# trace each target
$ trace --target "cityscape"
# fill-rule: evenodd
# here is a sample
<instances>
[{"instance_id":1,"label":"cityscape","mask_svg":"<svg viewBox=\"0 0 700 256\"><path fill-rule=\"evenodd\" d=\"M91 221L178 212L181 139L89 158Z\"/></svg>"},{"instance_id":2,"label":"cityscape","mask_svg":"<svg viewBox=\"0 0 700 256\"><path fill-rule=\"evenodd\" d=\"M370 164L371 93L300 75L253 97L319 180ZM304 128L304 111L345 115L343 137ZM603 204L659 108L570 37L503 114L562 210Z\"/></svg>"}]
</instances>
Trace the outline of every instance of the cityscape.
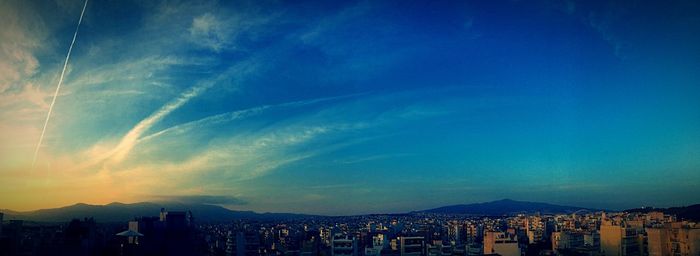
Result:
<instances>
[{"instance_id":1,"label":"cityscape","mask_svg":"<svg viewBox=\"0 0 700 256\"><path fill-rule=\"evenodd\" d=\"M514 256L700 256L700 1L569 0L0 0L0 256L64 255L213 256L454 256L491 255Z\"/></svg>"},{"instance_id":2,"label":"cityscape","mask_svg":"<svg viewBox=\"0 0 700 256\"><path fill-rule=\"evenodd\" d=\"M92 217L57 223L25 222L21 220L8 220L0 231L0 246L3 255L259 255L305 255L360 256L389 255L438 256L457 255L497 255L510 256L535 255L700 255L700 204L687 207L664 209L648 208L632 209L620 212L601 211L572 207L563 207L571 213L551 213L552 205L516 201L505 199L471 206L507 208L514 205L530 205L534 207L520 213L486 215L450 213L436 209L400 214L379 214L348 216L280 215L274 217L254 216L228 221L199 221L192 211L171 211L163 207L152 216L143 216L120 222L102 223Z\"/></svg>"}]
</instances>

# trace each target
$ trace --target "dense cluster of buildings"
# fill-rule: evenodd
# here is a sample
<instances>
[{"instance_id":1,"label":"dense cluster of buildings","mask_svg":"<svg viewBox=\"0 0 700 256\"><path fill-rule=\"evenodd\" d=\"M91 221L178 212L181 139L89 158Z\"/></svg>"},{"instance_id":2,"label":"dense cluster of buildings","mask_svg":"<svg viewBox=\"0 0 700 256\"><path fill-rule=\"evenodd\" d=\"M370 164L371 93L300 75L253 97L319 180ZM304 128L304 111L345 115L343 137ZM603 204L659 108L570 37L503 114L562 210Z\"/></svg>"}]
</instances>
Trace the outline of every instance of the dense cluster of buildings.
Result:
<instances>
[{"instance_id":1,"label":"dense cluster of buildings","mask_svg":"<svg viewBox=\"0 0 700 256\"><path fill-rule=\"evenodd\" d=\"M537 255L602 255L687 256L700 255L700 224L680 220L660 212L642 213L628 213L582 212L556 215L540 214L523 214L511 216L475 216L430 214L372 215L337 217L324 217L320 216L296 217L284 220L278 219L239 220L231 222L195 223L193 213L180 211L168 211L162 209L159 216L137 218L121 224L99 224L90 219L74 220L67 224L39 225L15 220L3 222L0 226L0 255L224 255L228 256L285 255L369 256L388 255L440 256L455 255L502 255L506 256Z\"/></svg>"},{"instance_id":2,"label":"dense cluster of buildings","mask_svg":"<svg viewBox=\"0 0 700 256\"><path fill-rule=\"evenodd\" d=\"M199 224L211 255L327 255L332 256L417 255L434 256L457 255L606 255L700 255L700 224L684 221L677 221L674 217L658 212L644 213L629 213L581 212L567 215L520 215L504 217L483 217L452 215L417 214L403 215L374 215L343 217L317 217L284 221L275 220L263 221L239 221L227 224Z\"/></svg>"}]
</instances>

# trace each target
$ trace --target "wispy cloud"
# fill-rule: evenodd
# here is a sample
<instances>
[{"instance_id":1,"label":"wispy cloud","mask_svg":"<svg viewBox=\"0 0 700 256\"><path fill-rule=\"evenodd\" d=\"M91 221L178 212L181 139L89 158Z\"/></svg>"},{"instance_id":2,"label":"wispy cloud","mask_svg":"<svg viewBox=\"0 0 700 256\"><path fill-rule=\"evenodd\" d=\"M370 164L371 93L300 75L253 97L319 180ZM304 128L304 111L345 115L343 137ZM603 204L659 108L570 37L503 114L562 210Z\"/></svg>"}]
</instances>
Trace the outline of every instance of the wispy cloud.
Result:
<instances>
[{"instance_id":1,"label":"wispy cloud","mask_svg":"<svg viewBox=\"0 0 700 256\"><path fill-rule=\"evenodd\" d=\"M336 13L325 17L310 26L310 28L300 35L299 39L303 42L308 44L321 45L323 40L329 39L323 35L333 30L337 29L340 24L349 24L352 20L360 19L373 9L372 2L364 1L342 9Z\"/></svg>"},{"instance_id":2,"label":"wispy cloud","mask_svg":"<svg viewBox=\"0 0 700 256\"><path fill-rule=\"evenodd\" d=\"M38 70L39 66L39 62L35 56L34 51L40 48L43 40L47 37L47 29L40 17L34 13L26 6L14 1L3 1L0 5L0 24L3 24L3 28L0 32L0 94L4 94L7 90L21 89L23 82L32 77Z\"/></svg>"},{"instance_id":3,"label":"wispy cloud","mask_svg":"<svg viewBox=\"0 0 700 256\"><path fill-rule=\"evenodd\" d=\"M99 86L99 89L110 88L110 85L118 83L119 87L141 87L148 85L165 81L170 77L164 72L176 66L195 66L201 63L191 58L181 58L171 55L163 55L157 52L152 55L142 55L126 57L124 60L112 63L107 63L94 67L84 68L82 73L78 75L70 81L67 82L68 87L73 91L79 92L87 89L91 86ZM96 54L98 56L89 56L82 60L78 65L84 65L92 61L97 61L100 55ZM112 53L103 52L99 54L110 54Z\"/></svg>"},{"instance_id":4,"label":"wispy cloud","mask_svg":"<svg viewBox=\"0 0 700 256\"><path fill-rule=\"evenodd\" d=\"M244 12L224 13L215 13L207 12L193 18L189 29L189 40L197 46L211 50L215 52L220 52L224 50L235 50L237 47L236 42L241 34L250 33L255 33L258 28L269 23L275 16L266 16L254 11L249 13Z\"/></svg>"},{"instance_id":5,"label":"wispy cloud","mask_svg":"<svg viewBox=\"0 0 700 256\"><path fill-rule=\"evenodd\" d=\"M213 78L205 80L191 87L174 99L164 105L149 116L139 122L132 128L121 138L119 143L111 150L98 156L92 157L91 160L82 165L83 167L91 166L108 159L113 163L118 163L124 160L124 159L138 142L144 133L148 131L151 127L171 113L187 103L192 99L197 97L210 88L224 81L229 81L231 77L248 75L249 73L254 72L257 65L254 58L253 59L233 65L223 72ZM235 84L228 86L236 86Z\"/></svg>"},{"instance_id":6,"label":"wispy cloud","mask_svg":"<svg viewBox=\"0 0 700 256\"><path fill-rule=\"evenodd\" d=\"M226 26L227 24L218 20L215 16L210 13L207 13L193 19L191 28L190 29L190 34L194 43L218 52L229 43L229 38L234 30Z\"/></svg>"},{"instance_id":7,"label":"wispy cloud","mask_svg":"<svg viewBox=\"0 0 700 256\"><path fill-rule=\"evenodd\" d=\"M114 156L114 161L121 161L130 151L135 145L139 137L156 123L169 114L186 103L191 99L197 96L210 87L213 84L205 84L205 85L193 87L184 93L179 97L160 108L160 109L147 118L141 121L125 135L115 149Z\"/></svg>"},{"instance_id":8,"label":"wispy cloud","mask_svg":"<svg viewBox=\"0 0 700 256\"><path fill-rule=\"evenodd\" d=\"M356 129L355 126L339 124L335 125L325 125L311 126L299 124L279 127L274 129L244 136L235 136L209 147L200 155L192 160L196 161L199 159L206 158L204 169L218 172L223 181L236 181L249 180L267 174L271 171L283 166L318 155L328 149L322 148L311 150L299 150L299 146L312 142L322 136L343 131L349 129Z\"/></svg>"},{"instance_id":9,"label":"wispy cloud","mask_svg":"<svg viewBox=\"0 0 700 256\"><path fill-rule=\"evenodd\" d=\"M416 110L416 106L406 107L404 111L392 109L369 118L362 118L353 113L353 108L366 105L357 103L367 100L362 98L324 107L320 112L312 112L277 122L272 125L256 130L247 130L240 133L232 133L209 142L207 147L191 153L191 158L172 163L176 166L188 166L184 168L167 168L154 166L150 169L178 171L179 175L186 172L194 180L216 175L218 185L223 187L233 182L255 179L285 166L341 149L374 138L370 136L355 137L356 132L401 122L416 120L416 116L406 119L405 115ZM211 125L213 130L217 130L216 125L230 121L237 121L241 114L237 114L232 118L221 119L219 115L165 129L164 131L178 131L176 132L157 132L152 136L172 136L181 133L206 133L207 130L191 129ZM377 160L385 158L410 156L408 154L389 154L376 156L348 158L345 162L349 163ZM298 106L321 101L329 101L334 98L319 99L280 104L274 106ZM154 155L160 150L147 143L142 147L149 152ZM271 110L270 108L252 108L252 113L259 115L260 109ZM171 141L175 137L170 137L164 141ZM146 143L149 137L145 137L142 142ZM208 181L209 186L213 186L212 181ZM346 122L356 118L354 122ZM345 113L342 119L340 113ZM387 96L374 96L382 98ZM193 143L184 141L181 143Z\"/></svg>"},{"instance_id":10,"label":"wispy cloud","mask_svg":"<svg viewBox=\"0 0 700 256\"><path fill-rule=\"evenodd\" d=\"M307 100L296 101L270 105L264 105L246 109L229 112L210 116L197 120L173 126L151 134L140 139L139 142L146 141L167 133L175 133L179 134L187 132L193 129L199 128L210 125L215 125L261 114L266 110L278 108L287 108L300 107L308 105L358 96L363 94L350 94L348 95L319 98Z\"/></svg>"},{"instance_id":11,"label":"wispy cloud","mask_svg":"<svg viewBox=\"0 0 700 256\"><path fill-rule=\"evenodd\" d=\"M48 106L48 97L52 94L47 90L43 90L43 82L37 79L41 65L36 53L45 50L49 30L42 17L32 10L32 4L18 1L2 1L0 5L0 23L2 27L0 31L0 142L0 162L15 165L30 161L33 150L26 146L39 138L40 130L36 128L36 123L44 117Z\"/></svg>"},{"instance_id":12,"label":"wispy cloud","mask_svg":"<svg viewBox=\"0 0 700 256\"><path fill-rule=\"evenodd\" d=\"M402 157L414 156L416 154L403 153L405 154L391 154L375 155L363 157L355 157L342 160L337 160L337 162L344 164L353 164L365 162L369 161L373 161L386 159Z\"/></svg>"}]
</instances>

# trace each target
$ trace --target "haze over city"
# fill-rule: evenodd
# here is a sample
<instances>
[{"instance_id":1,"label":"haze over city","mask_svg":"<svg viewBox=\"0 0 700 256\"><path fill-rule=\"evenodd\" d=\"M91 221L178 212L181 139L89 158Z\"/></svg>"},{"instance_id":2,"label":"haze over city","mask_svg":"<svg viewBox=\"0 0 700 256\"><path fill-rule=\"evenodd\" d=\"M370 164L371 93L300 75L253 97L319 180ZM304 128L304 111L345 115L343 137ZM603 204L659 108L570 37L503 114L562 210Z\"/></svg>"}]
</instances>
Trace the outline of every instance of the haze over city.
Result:
<instances>
[{"instance_id":1,"label":"haze over city","mask_svg":"<svg viewBox=\"0 0 700 256\"><path fill-rule=\"evenodd\" d=\"M654 2L556 1L331 1L293 3L281 1L13 1L0 1L0 209L25 211L84 203L97 204L172 201L220 205L233 210L339 215L410 212L447 205L491 201L504 198L601 209L681 206L700 203L700 38L699 1Z\"/></svg>"}]
</instances>

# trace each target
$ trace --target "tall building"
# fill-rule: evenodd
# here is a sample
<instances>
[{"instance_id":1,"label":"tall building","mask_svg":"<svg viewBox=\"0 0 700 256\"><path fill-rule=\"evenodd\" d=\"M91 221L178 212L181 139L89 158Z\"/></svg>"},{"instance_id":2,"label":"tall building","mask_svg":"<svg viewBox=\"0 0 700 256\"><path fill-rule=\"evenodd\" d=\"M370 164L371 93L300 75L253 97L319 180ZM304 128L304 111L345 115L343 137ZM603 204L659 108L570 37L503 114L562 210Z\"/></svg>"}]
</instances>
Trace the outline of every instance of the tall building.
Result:
<instances>
[{"instance_id":1,"label":"tall building","mask_svg":"<svg viewBox=\"0 0 700 256\"><path fill-rule=\"evenodd\" d=\"M381 251L384 249L385 245L384 234L376 234L371 237L372 238L371 245L368 245L365 249L365 254L363 255L370 256L377 256L381 255Z\"/></svg>"},{"instance_id":2,"label":"tall building","mask_svg":"<svg viewBox=\"0 0 700 256\"><path fill-rule=\"evenodd\" d=\"M187 219L186 212L180 211L168 211L165 215L165 222L168 229L175 230L181 230L186 228L187 226Z\"/></svg>"},{"instance_id":3,"label":"tall building","mask_svg":"<svg viewBox=\"0 0 700 256\"><path fill-rule=\"evenodd\" d=\"M331 244L331 256L358 256L357 240L354 236L350 236L346 234L340 233L333 234Z\"/></svg>"},{"instance_id":4,"label":"tall building","mask_svg":"<svg viewBox=\"0 0 700 256\"><path fill-rule=\"evenodd\" d=\"M139 221L137 220L133 220L135 221L129 221L128 224L128 230L139 232ZM133 244L138 244L138 236L131 236L133 237L128 237L128 243Z\"/></svg>"},{"instance_id":5,"label":"tall building","mask_svg":"<svg viewBox=\"0 0 700 256\"><path fill-rule=\"evenodd\" d=\"M646 230L648 238L648 248L649 256L662 256L671 255L671 248L672 244L670 242L670 234L669 229L665 228L647 228Z\"/></svg>"},{"instance_id":6,"label":"tall building","mask_svg":"<svg viewBox=\"0 0 700 256\"><path fill-rule=\"evenodd\" d=\"M683 255L700 255L700 229L693 226L684 225L681 223L672 223L661 227L647 228L648 246L648 250L649 256Z\"/></svg>"},{"instance_id":7,"label":"tall building","mask_svg":"<svg viewBox=\"0 0 700 256\"><path fill-rule=\"evenodd\" d=\"M236 236L234 232L228 230L226 240L226 244L225 255L230 256L237 254L237 245Z\"/></svg>"},{"instance_id":8,"label":"tall building","mask_svg":"<svg viewBox=\"0 0 700 256\"><path fill-rule=\"evenodd\" d=\"M502 232L487 231L489 232L485 232L484 239L484 249L483 253L486 255L493 254L498 254L504 256L520 256L521 252L515 235Z\"/></svg>"},{"instance_id":9,"label":"tall building","mask_svg":"<svg viewBox=\"0 0 700 256\"><path fill-rule=\"evenodd\" d=\"M590 231L584 234L584 245L590 247L598 249L600 248L600 236L598 232L594 230L592 231Z\"/></svg>"},{"instance_id":10,"label":"tall building","mask_svg":"<svg viewBox=\"0 0 700 256\"><path fill-rule=\"evenodd\" d=\"M533 244L538 242L542 240L545 233L545 224L540 216L526 216L525 231L526 235L528 239L528 244Z\"/></svg>"},{"instance_id":11,"label":"tall building","mask_svg":"<svg viewBox=\"0 0 700 256\"><path fill-rule=\"evenodd\" d=\"M188 224L185 212L178 212L172 211L168 212L162 207L159 216L155 217L140 217L128 222L128 231L133 231L141 235L138 236L130 236L126 238L126 244L140 255L167 254L171 254L186 255L194 253L197 249L196 244L192 242L193 229ZM189 219L192 220L191 213Z\"/></svg>"},{"instance_id":12,"label":"tall building","mask_svg":"<svg viewBox=\"0 0 700 256\"><path fill-rule=\"evenodd\" d=\"M454 251L454 245L450 244L441 244L431 245L430 244L426 245L426 255L429 256L449 256L453 255Z\"/></svg>"},{"instance_id":13,"label":"tall building","mask_svg":"<svg viewBox=\"0 0 700 256\"><path fill-rule=\"evenodd\" d=\"M483 226L479 225L475 223L469 223L465 225L466 244L467 243L471 243L475 242L480 241L481 238L483 234Z\"/></svg>"},{"instance_id":14,"label":"tall building","mask_svg":"<svg viewBox=\"0 0 700 256\"><path fill-rule=\"evenodd\" d=\"M399 237L400 243L400 256L418 256L425 255L425 246L424 237L419 236L411 237L405 236L407 237Z\"/></svg>"},{"instance_id":15,"label":"tall building","mask_svg":"<svg viewBox=\"0 0 700 256\"><path fill-rule=\"evenodd\" d=\"M166 213L165 208L161 208L159 217L161 222L164 222L166 218L167 212Z\"/></svg>"},{"instance_id":16,"label":"tall building","mask_svg":"<svg viewBox=\"0 0 700 256\"><path fill-rule=\"evenodd\" d=\"M237 245L237 256L251 256L260 255L260 242L259 235L256 231L251 231L245 230L247 231L242 231L237 233L236 241Z\"/></svg>"},{"instance_id":17,"label":"tall building","mask_svg":"<svg viewBox=\"0 0 700 256\"><path fill-rule=\"evenodd\" d=\"M447 223L447 233L448 241L453 245L459 245L464 244L466 236L466 231L464 226L465 225L456 221L452 221Z\"/></svg>"},{"instance_id":18,"label":"tall building","mask_svg":"<svg viewBox=\"0 0 700 256\"><path fill-rule=\"evenodd\" d=\"M304 256L319 255L320 253L320 246L321 244L320 239L319 232L315 230L309 228L305 225L304 229L305 231L300 235L301 239L300 255Z\"/></svg>"},{"instance_id":19,"label":"tall building","mask_svg":"<svg viewBox=\"0 0 700 256\"><path fill-rule=\"evenodd\" d=\"M567 250L579 248L584 246L584 235L582 232L563 231L559 232L553 232L551 237L552 247L552 251L558 252L563 250Z\"/></svg>"},{"instance_id":20,"label":"tall building","mask_svg":"<svg viewBox=\"0 0 700 256\"><path fill-rule=\"evenodd\" d=\"M331 230L327 228L321 227L319 229L319 236L321 240L324 245L329 246L330 244L331 237L330 233Z\"/></svg>"},{"instance_id":21,"label":"tall building","mask_svg":"<svg viewBox=\"0 0 700 256\"><path fill-rule=\"evenodd\" d=\"M225 252L227 256L252 256L261 255L260 248L260 237L257 232L251 231L239 230L241 231L228 231L226 238L226 247Z\"/></svg>"},{"instance_id":22,"label":"tall building","mask_svg":"<svg viewBox=\"0 0 700 256\"><path fill-rule=\"evenodd\" d=\"M644 238L643 234L640 234L638 228L632 228L609 221L604 221L600 227L600 252L608 256L617 256L640 255L644 252Z\"/></svg>"}]
</instances>

